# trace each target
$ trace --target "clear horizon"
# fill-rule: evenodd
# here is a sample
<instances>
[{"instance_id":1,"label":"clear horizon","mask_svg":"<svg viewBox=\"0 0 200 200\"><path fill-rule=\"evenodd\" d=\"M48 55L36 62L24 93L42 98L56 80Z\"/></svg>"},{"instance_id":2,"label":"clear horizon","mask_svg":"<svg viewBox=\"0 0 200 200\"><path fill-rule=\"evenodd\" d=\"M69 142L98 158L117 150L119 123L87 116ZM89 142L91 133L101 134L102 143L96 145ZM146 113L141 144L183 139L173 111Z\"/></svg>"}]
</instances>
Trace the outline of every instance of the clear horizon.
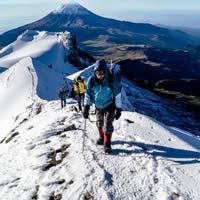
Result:
<instances>
[{"instance_id":1,"label":"clear horizon","mask_svg":"<svg viewBox=\"0 0 200 200\"><path fill-rule=\"evenodd\" d=\"M75 1L82 5L96 14L106 17L134 22L139 23L150 23L156 25L158 24L163 25L175 27L186 27L191 28L200 29L200 1L195 0L191 0L190 3L183 0L179 0L175 3L171 0L167 2L162 2L159 0L143 0L143 3L137 1L131 0L126 0L126 3L118 2L116 4L116 0L103 0L99 1L95 0L79 0ZM0 3L0 34L11 29L30 23L43 17L46 15L62 3L64 3L67 1L59 0L56 1L52 0L37 0L28 2L24 0L7 0L6 3ZM106 2L105 4L102 2Z\"/></svg>"}]
</instances>

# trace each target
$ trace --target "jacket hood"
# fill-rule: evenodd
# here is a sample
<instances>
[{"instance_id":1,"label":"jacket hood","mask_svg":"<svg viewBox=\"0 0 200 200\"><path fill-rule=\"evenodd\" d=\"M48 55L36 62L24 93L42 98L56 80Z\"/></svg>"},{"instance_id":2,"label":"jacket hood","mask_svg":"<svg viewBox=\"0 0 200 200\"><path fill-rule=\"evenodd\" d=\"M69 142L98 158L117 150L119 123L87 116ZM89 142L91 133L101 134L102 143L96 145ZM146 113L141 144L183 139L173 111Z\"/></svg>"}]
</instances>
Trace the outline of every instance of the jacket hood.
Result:
<instances>
[{"instance_id":1,"label":"jacket hood","mask_svg":"<svg viewBox=\"0 0 200 200\"><path fill-rule=\"evenodd\" d=\"M96 61L96 62L94 66L94 73L97 71L103 70L105 74L107 72L108 68L106 62L103 60L98 61L100 60Z\"/></svg>"}]
</instances>

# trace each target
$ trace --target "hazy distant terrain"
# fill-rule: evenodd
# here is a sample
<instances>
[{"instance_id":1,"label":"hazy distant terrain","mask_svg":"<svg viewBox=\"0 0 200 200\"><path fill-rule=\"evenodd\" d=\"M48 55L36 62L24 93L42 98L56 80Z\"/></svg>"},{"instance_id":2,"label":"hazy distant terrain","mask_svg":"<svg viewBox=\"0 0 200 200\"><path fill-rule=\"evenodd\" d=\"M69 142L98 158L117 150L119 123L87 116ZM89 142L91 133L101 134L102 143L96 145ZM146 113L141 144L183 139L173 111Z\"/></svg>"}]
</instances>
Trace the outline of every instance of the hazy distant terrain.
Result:
<instances>
[{"instance_id":1,"label":"hazy distant terrain","mask_svg":"<svg viewBox=\"0 0 200 200\"><path fill-rule=\"evenodd\" d=\"M187 33L195 37L196 37L200 38L200 26L192 28L193 27L178 26L170 26L162 25L158 24L158 26L167 28L172 29L177 29Z\"/></svg>"},{"instance_id":2,"label":"hazy distant terrain","mask_svg":"<svg viewBox=\"0 0 200 200\"><path fill-rule=\"evenodd\" d=\"M143 47L137 46L121 46L120 48L118 47L116 52L113 48L113 54L120 56L116 57L116 61L122 66L123 73L128 79L133 81L139 85L145 88L155 92L157 94L170 98L176 98L183 101L185 103L190 103L186 106L190 109L198 113L200 117L200 75L200 55L199 51L200 47L193 47L191 46L182 50L170 50L164 49ZM114 55L110 54L112 55L106 58L110 58Z\"/></svg>"},{"instance_id":3,"label":"hazy distant terrain","mask_svg":"<svg viewBox=\"0 0 200 200\"><path fill-rule=\"evenodd\" d=\"M181 48L189 44L200 44L200 39L194 37L188 34L178 30L173 30L156 26L149 23L136 23L125 21L121 21L109 18L106 18L95 14L82 6L78 4L74 7L71 7L68 5L63 8L61 7L56 10L56 9L44 17L34 22L11 30L6 32L0 36L0 47L5 46L16 40L17 36L23 32L28 29L30 30L51 31L55 32L62 31L69 31L73 34L77 36L78 40L83 47L87 49L91 53L95 53L94 51L90 51L91 47L95 48L97 45L97 49L102 46L105 47L111 46L117 44L127 44L142 45L140 44L165 48Z\"/></svg>"}]
</instances>

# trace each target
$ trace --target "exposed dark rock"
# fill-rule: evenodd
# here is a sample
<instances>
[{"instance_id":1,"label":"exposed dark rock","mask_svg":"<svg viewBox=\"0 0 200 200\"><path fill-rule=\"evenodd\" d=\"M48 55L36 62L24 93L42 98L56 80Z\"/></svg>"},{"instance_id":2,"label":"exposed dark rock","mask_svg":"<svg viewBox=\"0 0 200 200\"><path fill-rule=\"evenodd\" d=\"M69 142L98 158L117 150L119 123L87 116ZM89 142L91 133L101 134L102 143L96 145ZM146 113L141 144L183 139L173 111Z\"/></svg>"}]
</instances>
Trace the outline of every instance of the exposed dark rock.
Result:
<instances>
[{"instance_id":1,"label":"exposed dark rock","mask_svg":"<svg viewBox=\"0 0 200 200\"><path fill-rule=\"evenodd\" d=\"M50 196L49 200L61 200L62 198L62 194L56 194L58 195L52 194L54 195Z\"/></svg>"},{"instance_id":2,"label":"exposed dark rock","mask_svg":"<svg viewBox=\"0 0 200 200\"><path fill-rule=\"evenodd\" d=\"M73 179L72 181L71 179L68 184L71 185L74 183Z\"/></svg>"},{"instance_id":3,"label":"exposed dark rock","mask_svg":"<svg viewBox=\"0 0 200 200\"><path fill-rule=\"evenodd\" d=\"M64 131L69 131L76 130L76 128L75 124L72 124L70 125L66 127L65 127L63 131L66 132Z\"/></svg>"},{"instance_id":4,"label":"exposed dark rock","mask_svg":"<svg viewBox=\"0 0 200 200\"><path fill-rule=\"evenodd\" d=\"M20 125L29 120L26 118L25 118L18 124Z\"/></svg>"},{"instance_id":5,"label":"exposed dark rock","mask_svg":"<svg viewBox=\"0 0 200 200\"><path fill-rule=\"evenodd\" d=\"M11 141L13 139L18 135L19 135L19 132L16 132L12 134L9 138L5 140L5 143L7 143Z\"/></svg>"},{"instance_id":6,"label":"exposed dark rock","mask_svg":"<svg viewBox=\"0 0 200 200\"><path fill-rule=\"evenodd\" d=\"M174 192L173 192L171 196L171 200L175 200L179 199L180 195L178 193Z\"/></svg>"},{"instance_id":7,"label":"exposed dark rock","mask_svg":"<svg viewBox=\"0 0 200 200\"><path fill-rule=\"evenodd\" d=\"M35 111L36 109L36 115L37 115L42 112L42 108L43 104L41 103L37 103L36 106Z\"/></svg>"},{"instance_id":8,"label":"exposed dark rock","mask_svg":"<svg viewBox=\"0 0 200 200\"><path fill-rule=\"evenodd\" d=\"M83 199L86 200L94 200L95 198L88 192L87 192L83 195Z\"/></svg>"},{"instance_id":9,"label":"exposed dark rock","mask_svg":"<svg viewBox=\"0 0 200 200\"><path fill-rule=\"evenodd\" d=\"M128 119L125 119L125 121L127 121L129 123L133 123L135 122Z\"/></svg>"},{"instance_id":10,"label":"exposed dark rock","mask_svg":"<svg viewBox=\"0 0 200 200\"><path fill-rule=\"evenodd\" d=\"M35 189L35 191L31 199L32 200L38 200L38 196L39 186L38 184Z\"/></svg>"},{"instance_id":11,"label":"exposed dark rock","mask_svg":"<svg viewBox=\"0 0 200 200\"><path fill-rule=\"evenodd\" d=\"M69 154L66 150L69 148L70 144L66 144L68 145L62 145L61 148L54 150L52 150L52 151L48 153L47 157L49 160L48 159L48 164L44 166L43 166L42 170L45 171L49 170L50 168L55 166L61 163L65 157ZM56 160L56 155L59 153L61 153L61 158L60 160Z\"/></svg>"},{"instance_id":12,"label":"exposed dark rock","mask_svg":"<svg viewBox=\"0 0 200 200\"><path fill-rule=\"evenodd\" d=\"M87 67L95 62L95 59L88 53L87 52L80 49L77 44L76 38L75 36L71 36L71 38L69 38L71 41L71 45L69 54L65 56L65 62L68 62L73 65L81 69L83 69Z\"/></svg>"}]
</instances>

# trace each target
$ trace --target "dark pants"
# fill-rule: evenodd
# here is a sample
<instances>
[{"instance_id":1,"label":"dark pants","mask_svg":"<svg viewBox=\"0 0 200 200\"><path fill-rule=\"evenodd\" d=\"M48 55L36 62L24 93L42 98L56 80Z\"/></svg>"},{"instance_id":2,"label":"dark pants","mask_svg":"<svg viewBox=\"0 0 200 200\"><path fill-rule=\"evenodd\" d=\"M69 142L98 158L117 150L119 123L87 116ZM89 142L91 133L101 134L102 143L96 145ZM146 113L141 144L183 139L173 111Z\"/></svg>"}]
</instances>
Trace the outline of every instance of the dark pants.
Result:
<instances>
[{"instance_id":1,"label":"dark pants","mask_svg":"<svg viewBox=\"0 0 200 200\"><path fill-rule=\"evenodd\" d=\"M83 94L79 94L77 95L78 97L77 101L78 99L78 102L79 111L82 111L82 107L84 104L84 92Z\"/></svg>"},{"instance_id":2,"label":"dark pants","mask_svg":"<svg viewBox=\"0 0 200 200\"><path fill-rule=\"evenodd\" d=\"M106 135L111 135L114 130L113 123L115 116L115 104L113 103L109 105L106 108L102 109L100 109L96 108L96 117L97 121L96 124L98 128L102 128L103 126Z\"/></svg>"},{"instance_id":3,"label":"dark pants","mask_svg":"<svg viewBox=\"0 0 200 200\"><path fill-rule=\"evenodd\" d=\"M66 105L66 99L61 99L61 108L65 107Z\"/></svg>"}]
</instances>

